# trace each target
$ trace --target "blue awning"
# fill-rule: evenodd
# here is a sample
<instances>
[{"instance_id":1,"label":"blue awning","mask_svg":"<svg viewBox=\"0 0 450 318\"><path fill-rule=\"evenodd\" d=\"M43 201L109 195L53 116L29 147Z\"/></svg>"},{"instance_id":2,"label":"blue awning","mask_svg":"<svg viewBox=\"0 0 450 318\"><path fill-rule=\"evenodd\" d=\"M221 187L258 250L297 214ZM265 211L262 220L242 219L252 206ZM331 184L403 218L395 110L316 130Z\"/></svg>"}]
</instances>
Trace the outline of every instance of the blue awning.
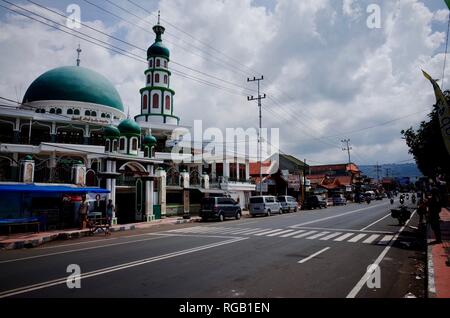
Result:
<instances>
[{"instance_id":1,"label":"blue awning","mask_svg":"<svg viewBox=\"0 0 450 318\"><path fill-rule=\"evenodd\" d=\"M49 185L23 184L0 184L0 193L5 192L13 192L36 193L51 193L72 194L95 193L110 193L110 191L106 189L95 187L81 187L62 185Z\"/></svg>"}]
</instances>

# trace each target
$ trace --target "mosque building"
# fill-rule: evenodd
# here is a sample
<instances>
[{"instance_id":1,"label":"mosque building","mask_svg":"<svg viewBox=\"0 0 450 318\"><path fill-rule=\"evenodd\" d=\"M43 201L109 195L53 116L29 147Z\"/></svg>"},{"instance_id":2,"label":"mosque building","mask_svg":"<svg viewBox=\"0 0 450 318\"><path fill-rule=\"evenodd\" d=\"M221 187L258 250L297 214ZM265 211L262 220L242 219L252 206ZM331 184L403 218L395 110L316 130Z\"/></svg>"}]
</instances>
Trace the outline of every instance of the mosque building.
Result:
<instances>
[{"instance_id":1,"label":"mosque building","mask_svg":"<svg viewBox=\"0 0 450 318\"><path fill-rule=\"evenodd\" d=\"M141 101L140 114L132 118L126 112L119 93L108 79L95 71L80 66L80 47L76 66L64 66L47 71L34 80L27 90L19 107L0 107L0 202L0 219L36 216L45 213L49 228L67 228L76 225L76 209L81 193L88 193L92 200L98 194L112 200L116 208L113 218L115 224L151 221L162 217L197 212L201 198L210 195L228 195L238 199L243 209L256 186L249 181L249 161L243 158L231 163L227 158L217 158L209 162L192 163L190 155L180 163L172 161L171 146L171 137L174 130L182 126L174 108L175 93L170 84L170 52L161 39L165 29L159 22L152 28L156 35L155 41L147 50L147 67L143 75L145 83L140 90Z\"/></svg>"}]
</instances>

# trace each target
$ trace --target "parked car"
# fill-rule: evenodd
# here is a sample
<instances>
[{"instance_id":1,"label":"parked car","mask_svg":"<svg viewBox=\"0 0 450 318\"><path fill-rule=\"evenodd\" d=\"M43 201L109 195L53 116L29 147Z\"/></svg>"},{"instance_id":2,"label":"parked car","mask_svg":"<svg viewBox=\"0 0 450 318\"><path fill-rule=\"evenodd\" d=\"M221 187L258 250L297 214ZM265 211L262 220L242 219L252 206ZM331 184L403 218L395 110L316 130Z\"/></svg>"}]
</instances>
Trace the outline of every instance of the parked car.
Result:
<instances>
[{"instance_id":1,"label":"parked car","mask_svg":"<svg viewBox=\"0 0 450 318\"><path fill-rule=\"evenodd\" d=\"M378 200L383 200L384 197L383 194L379 193L377 195L376 193L375 199Z\"/></svg>"},{"instance_id":2,"label":"parked car","mask_svg":"<svg viewBox=\"0 0 450 318\"><path fill-rule=\"evenodd\" d=\"M317 195L310 195L312 196L307 197L302 206L302 209L310 209L323 208L327 208L327 201L322 198L321 196Z\"/></svg>"},{"instance_id":3,"label":"parked car","mask_svg":"<svg viewBox=\"0 0 450 318\"><path fill-rule=\"evenodd\" d=\"M226 218L234 218L238 220L241 218L242 212L240 206L236 201L231 198L223 197L209 197L207 198L202 198L199 215L203 221L207 221L209 219L216 219L223 222Z\"/></svg>"},{"instance_id":4,"label":"parked car","mask_svg":"<svg viewBox=\"0 0 450 318\"><path fill-rule=\"evenodd\" d=\"M294 211L292 212L297 212L298 208L298 204L295 198L291 196L284 195L282 196L278 196L277 199L280 204L282 208L283 212L289 212Z\"/></svg>"},{"instance_id":5,"label":"parked car","mask_svg":"<svg viewBox=\"0 0 450 318\"><path fill-rule=\"evenodd\" d=\"M255 197L250 197L249 202L249 207L250 215L254 216L260 214L264 215L269 216L273 213L277 213L282 214L282 208L280 204L274 196L253 196Z\"/></svg>"},{"instance_id":6,"label":"parked car","mask_svg":"<svg viewBox=\"0 0 450 318\"><path fill-rule=\"evenodd\" d=\"M347 203L347 201L343 194L337 194L339 195L334 195L333 198L333 205L346 205Z\"/></svg>"}]
</instances>

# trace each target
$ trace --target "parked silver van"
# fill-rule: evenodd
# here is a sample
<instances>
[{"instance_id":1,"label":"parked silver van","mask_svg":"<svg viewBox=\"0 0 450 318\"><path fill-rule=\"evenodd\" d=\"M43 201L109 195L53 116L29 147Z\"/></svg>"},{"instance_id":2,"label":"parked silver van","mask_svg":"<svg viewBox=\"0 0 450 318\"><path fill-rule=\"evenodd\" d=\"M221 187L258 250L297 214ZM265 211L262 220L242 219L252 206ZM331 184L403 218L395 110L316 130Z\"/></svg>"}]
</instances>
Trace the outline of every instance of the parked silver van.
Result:
<instances>
[{"instance_id":1,"label":"parked silver van","mask_svg":"<svg viewBox=\"0 0 450 318\"><path fill-rule=\"evenodd\" d=\"M273 213L277 213L282 214L282 208L280 204L277 200L275 196L253 196L255 197L250 197L249 202L249 207L250 215L254 216L257 215L264 215L269 216Z\"/></svg>"},{"instance_id":2,"label":"parked silver van","mask_svg":"<svg viewBox=\"0 0 450 318\"><path fill-rule=\"evenodd\" d=\"M298 208L298 204L295 198L291 196L285 195L281 196L278 196L277 199L281 205L283 212L297 212Z\"/></svg>"}]
</instances>

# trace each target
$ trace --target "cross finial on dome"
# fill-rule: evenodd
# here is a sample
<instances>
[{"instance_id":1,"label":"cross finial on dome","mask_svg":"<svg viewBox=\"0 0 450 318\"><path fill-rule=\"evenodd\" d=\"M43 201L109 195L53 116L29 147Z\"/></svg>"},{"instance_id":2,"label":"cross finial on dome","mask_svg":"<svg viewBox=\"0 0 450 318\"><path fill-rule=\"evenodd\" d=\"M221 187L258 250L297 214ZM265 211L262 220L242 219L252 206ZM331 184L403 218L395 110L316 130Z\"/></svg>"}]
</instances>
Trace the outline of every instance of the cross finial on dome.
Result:
<instances>
[{"instance_id":1,"label":"cross finial on dome","mask_svg":"<svg viewBox=\"0 0 450 318\"><path fill-rule=\"evenodd\" d=\"M158 21L157 23L159 26L160 22L160 10L158 10Z\"/></svg>"},{"instance_id":2,"label":"cross finial on dome","mask_svg":"<svg viewBox=\"0 0 450 318\"><path fill-rule=\"evenodd\" d=\"M128 105L127 118L128 119L130 119L130 109Z\"/></svg>"},{"instance_id":3,"label":"cross finial on dome","mask_svg":"<svg viewBox=\"0 0 450 318\"><path fill-rule=\"evenodd\" d=\"M80 65L80 60L81 62L80 58L80 54L82 51L79 43L77 50L76 49L77 53L77 60L76 60L78 68Z\"/></svg>"}]
</instances>

